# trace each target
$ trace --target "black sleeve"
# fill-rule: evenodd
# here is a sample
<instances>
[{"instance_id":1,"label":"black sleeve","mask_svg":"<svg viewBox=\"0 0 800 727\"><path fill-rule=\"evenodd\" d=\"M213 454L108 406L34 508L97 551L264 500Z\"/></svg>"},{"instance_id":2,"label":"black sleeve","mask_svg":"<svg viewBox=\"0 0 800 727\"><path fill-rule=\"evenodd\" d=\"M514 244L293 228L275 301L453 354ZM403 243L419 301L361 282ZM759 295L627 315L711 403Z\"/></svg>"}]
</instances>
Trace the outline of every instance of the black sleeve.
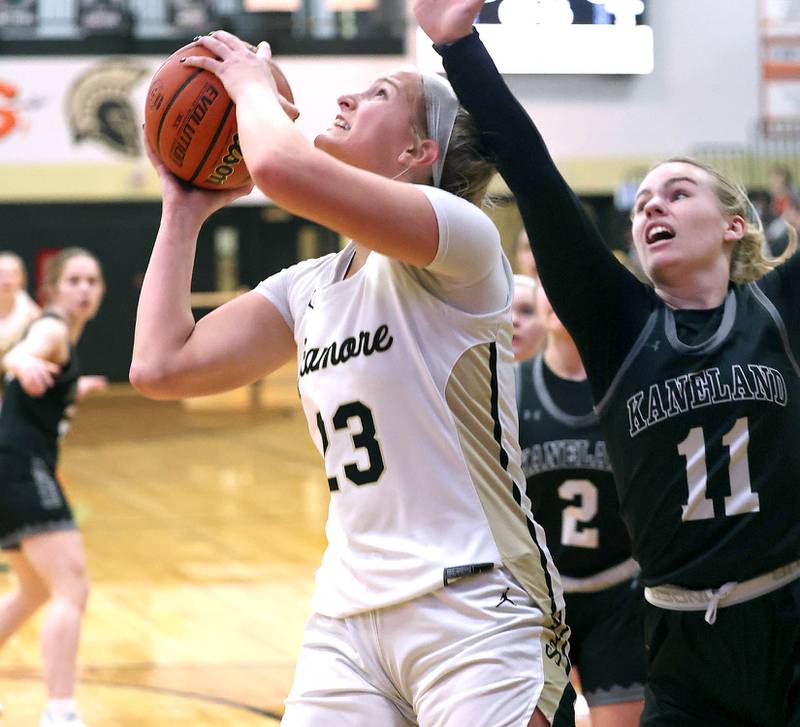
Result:
<instances>
[{"instance_id":1,"label":"black sleeve","mask_svg":"<svg viewBox=\"0 0 800 727\"><path fill-rule=\"evenodd\" d=\"M482 133L484 143L495 158L498 169L516 198L535 258L540 277L554 310L576 342L587 370L595 399L599 401L640 333L654 304L655 294L615 259L576 196L558 171L535 125L504 82L477 33L474 29L472 34L448 46L435 46L443 58L445 69L462 105L470 112Z\"/></svg>"},{"instance_id":2,"label":"black sleeve","mask_svg":"<svg viewBox=\"0 0 800 727\"><path fill-rule=\"evenodd\" d=\"M800 252L796 252L792 257L762 278L757 283L774 305L780 314L785 324L790 346L796 360L800 363Z\"/></svg>"}]
</instances>

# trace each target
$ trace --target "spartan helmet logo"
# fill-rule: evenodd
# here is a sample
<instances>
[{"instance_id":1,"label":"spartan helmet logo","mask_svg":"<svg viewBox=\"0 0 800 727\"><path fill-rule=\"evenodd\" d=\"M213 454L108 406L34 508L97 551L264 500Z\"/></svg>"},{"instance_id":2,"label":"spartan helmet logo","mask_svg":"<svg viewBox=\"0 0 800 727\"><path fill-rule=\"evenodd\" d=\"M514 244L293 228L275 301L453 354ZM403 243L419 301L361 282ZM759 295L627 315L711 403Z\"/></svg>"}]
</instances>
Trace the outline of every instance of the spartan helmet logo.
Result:
<instances>
[{"instance_id":1,"label":"spartan helmet logo","mask_svg":"<svg viewBox=\"0 0 800 727\"><path fill-rule=\"evenodd\" d=\"M141 152L140 133L140 123L130 98L130 90L149 71L144 67L135 65L125 60L107 60L92 68L78 78L69 90L67 97L67 113L74 141L78 143L86 139L94 139L114 150L128 156L139 156Z\"/></svg>"}]
</instances>

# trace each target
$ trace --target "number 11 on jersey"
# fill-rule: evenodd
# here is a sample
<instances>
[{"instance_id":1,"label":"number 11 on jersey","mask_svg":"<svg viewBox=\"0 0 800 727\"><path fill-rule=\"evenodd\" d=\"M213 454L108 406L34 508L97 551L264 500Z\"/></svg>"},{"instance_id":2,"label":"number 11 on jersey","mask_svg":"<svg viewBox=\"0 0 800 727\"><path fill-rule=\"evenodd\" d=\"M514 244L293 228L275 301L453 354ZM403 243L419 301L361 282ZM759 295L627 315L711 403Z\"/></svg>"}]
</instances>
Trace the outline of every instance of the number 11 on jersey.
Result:
<instances>
[{"instance_id":1,"label":"number 11 on jersey","mask_svg":"<svg viewBox=\"0 0 800 727\"><path fill-rule=\"evenodd\" d=\"M722 437L722 443L729 451L729 468L730 495L724 498L725 516L731 516L760 511L759 493L752 492L748 457L749 431L747 418L739 418L728 432ZM707 481L706 448L704 434L702 428L694 427L689 432L686 438L678 444L678 453L686 459L686 470L688 486L688 501L682 508L682 521L686 522L714 518L714 502L706 496Z\"/></svg>"}]
</instances>

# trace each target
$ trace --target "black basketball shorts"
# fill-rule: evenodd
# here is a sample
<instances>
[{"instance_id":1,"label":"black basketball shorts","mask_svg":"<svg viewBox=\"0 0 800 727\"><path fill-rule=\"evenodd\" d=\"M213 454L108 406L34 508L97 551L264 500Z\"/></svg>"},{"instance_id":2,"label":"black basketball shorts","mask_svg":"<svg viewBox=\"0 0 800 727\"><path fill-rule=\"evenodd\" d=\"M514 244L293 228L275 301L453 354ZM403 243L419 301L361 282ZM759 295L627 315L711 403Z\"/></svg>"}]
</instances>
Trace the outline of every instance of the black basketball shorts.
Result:
<instances>
[{"instance_id":1,"label":"black basketball shorts","mask_svg":"<svg viewBox=\"0 0 800 727\"><path fill-rule=\"evenodd\" d=\"M703 611L673 611L646 604L645 635L649 658L649 673L641 725L645 727L784 727L800 725L800 578L775 591L749 601L718 609L715 624L705 622Z\"/></svg>"},{"instance_id":2,"label":"black basketball shorts","mask_svg":"<svg viewBox=\"0 0 800 727\"><path fill-rule=\"evenodd\" d=\"M571 630L570 641L570 661L579 672L582 693L590 707L595 707L643 699L646 673L646 657L643 633L643 621L644 599L642 586L635 580L627 581L597 592L565 593L566 619Z\"/></svg>"},{"instance_id":3,"label":"black basketball shorts","mask_svg":"<svg viewBox=\"0 0 800 727\"><path fill-rule=\"evenodd\" d=\"M22 540L28 536L51 531L72 529L76 527L71 509L65 498L61 487L49 465L42 458L15 452L0 451L0 549L18 549Z\"/></svg>"}]
</instances>

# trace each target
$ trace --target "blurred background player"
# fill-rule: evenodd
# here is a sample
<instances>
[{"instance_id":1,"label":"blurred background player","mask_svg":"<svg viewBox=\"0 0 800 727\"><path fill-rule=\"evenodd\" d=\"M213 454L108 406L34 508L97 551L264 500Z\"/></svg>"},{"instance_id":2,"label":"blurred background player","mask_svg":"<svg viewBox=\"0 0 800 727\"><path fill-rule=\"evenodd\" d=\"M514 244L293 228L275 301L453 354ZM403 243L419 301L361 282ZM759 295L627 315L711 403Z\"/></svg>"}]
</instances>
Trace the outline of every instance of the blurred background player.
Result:
<instances>
[{"instance_id":1,"label":"blurred background player","mask_svg":"<svg viewBox=\"0 0 800 727\"><path fill-rule=\"evenodd\" d=\"M30 323L39 315L40 311L39 307L27 293L27 276L23 260L19 255L10 251L0 251L0 393L2 389L2 359L15 343L20 339Z\"/></svg>"},{"instance_id":2,"label":"blurred background player","mask_svg":"<svg viewBox=\"0 0 800 727\"><path fill-rule=\"evenodd\" d=\"M310 433L323 459L331 492L326 549L283 723L287 727L342 724L499 726L549 724L570 685L559 580L521 490L510 325L512 277L496 228L479 208L494 170L477 144L479 138L448 84L435 76L404 69L380 77L365 90L340 96L335 121L311 145L293 124L266 68L271 53L263 42L255 55L239 38L219 30L199 41L219 59L194 57L186 62L217 74L235 103L242 152L254 181L278 206L335 230L352 241L341 252L293 265L195 323L188 302L197 235L206 217L249 189L212 192L185 189L156 161L163 187L162 222L144 282L139 305L131 380L148 397L177 398L229 389L256 380L297 356L298 386Z\"/></svg>"},{"instance_id":3,"label":"blurred background player","mask_svg":"<svg viewBox=\"0 0 800 727\"><path fill-rule=\"evenodd\" d=\"M22 258L12 251L0 251L0 407L2 403L2 394L5 383L5 376L2 362L5 355L24 335L28 327L41 313L41 309L27 292L27 275ZM108 384L107 377L100 375L84 375L79 378L77 392L78 401L92 391L106 390Z\"/></svg>"},{"instance_id":4,"label":"blurred background player","mask_svg":"<svg viewBox=\"0 0 800 727\"><path fill-rule=\"evenodd\" d=\"M512 348L516 362L523 361L532 357L540 351L545 341L546 330L537 309L536 294L538 286L535 279L526 275L516 274L514 278L514 295L512 303Z\"/></svg>"},{"instance_id":5,"label":"blurred background player","mask_svg":"<svg viewBox=\"0 0 800 727\"><path fill-rule=\"evenodd\" d=\"M773 167L770 171L769 177L770 217L780 217L784 212L787 206L792 202L792 197L796 198L800 193L794 182L791 170L787 165L779 164Z\"/></svg>"},{"instance_id":6,"label":"blurred background player","mask_svg":"<svg viewBox=\"0 0 800 727\"><path fill-rule=\"evenodd\" d=\"M83 544L56 473L59 436L68 429L77 393L80 366L75 348L86 324L94 317L105 291L100 264L90 252L79 248L67 248L48 261L44 283L49 306L30 326L24 338L6 354L2 362L10 377L0 419L0 542L16 579L16 589L0 601L0 644L5 643L33 613L49 601L41 635L42 657L48 701L40 723L41 727L83 727L76 710L74 695L80 627L89 589Z\"/></svg>"}]
</instances>

